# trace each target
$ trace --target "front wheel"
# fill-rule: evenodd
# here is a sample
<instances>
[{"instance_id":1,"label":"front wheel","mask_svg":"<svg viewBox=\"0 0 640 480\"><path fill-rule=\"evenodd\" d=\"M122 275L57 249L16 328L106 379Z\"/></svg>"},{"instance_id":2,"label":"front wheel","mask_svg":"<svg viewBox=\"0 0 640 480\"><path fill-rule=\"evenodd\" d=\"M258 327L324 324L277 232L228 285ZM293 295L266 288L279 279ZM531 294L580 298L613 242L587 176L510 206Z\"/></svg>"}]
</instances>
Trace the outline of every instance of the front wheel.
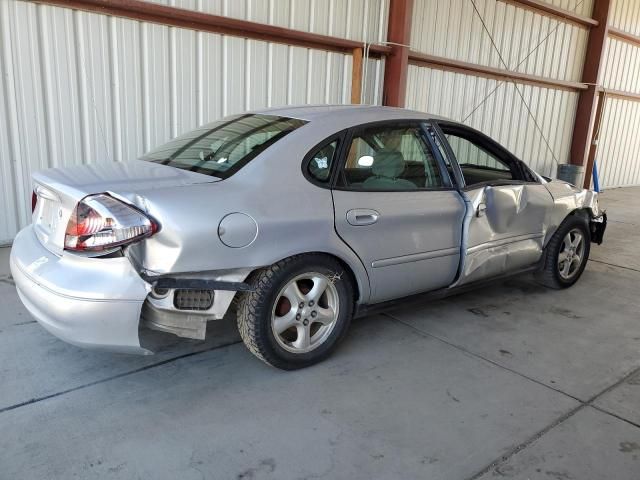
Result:
<instances>
[{"instance_id":1,"label":"front wheel","mask_svg":"<svg viewBox=\"0 0 640 480\"><path fill-rule=\"evenodd\" d=\"M539 282L548 287L557 289L570 287L578 280L585 268L589 257L590 249L590 234L587 222L581 216L573 215L566 218L552 237L544 251L543 264L536 277Z\"/></svg>"},{"instance_id":2,"label":"front wheel","mask_svg":"<svg viewBox=\"0 0 640 480\"><path fill-rule=\"evenodd\" d=\"M321 361L331 353L348 328L353 312L353 288L349 276L340 263L332 257L320 254L309 254L288 258L253 274L249 281L255 290L245 293L240 299L237 316L238 326L242 339L251 352L265 362L278 368L290 370L305 367Z\"/></svg>"}]
</instances>

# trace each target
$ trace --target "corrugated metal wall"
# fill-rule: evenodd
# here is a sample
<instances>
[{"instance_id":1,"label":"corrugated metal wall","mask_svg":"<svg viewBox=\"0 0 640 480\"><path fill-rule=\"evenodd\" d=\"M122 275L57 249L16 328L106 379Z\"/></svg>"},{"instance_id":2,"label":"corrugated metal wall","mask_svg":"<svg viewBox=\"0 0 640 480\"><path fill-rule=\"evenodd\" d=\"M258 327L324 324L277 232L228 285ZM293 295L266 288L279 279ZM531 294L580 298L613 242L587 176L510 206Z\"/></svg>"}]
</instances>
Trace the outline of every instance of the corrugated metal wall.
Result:
<instances>
[{"instance_id":1,"label":"corrugated metal wall","mask_svg":"<svg viewBox=\"0 0 640 480\"><path fill-rule=\"evenodd\" d=\"M388 7L389 0L146 0L151 2L240 19L342 38L372 42L386 40L386 31Z\"/></svg>"},{"instance_id":2,"label":"corrugated metal wall","mask_svg":"<svg viewBox=\"0 0 640 480\"><path fill-rule=\"evenodd\" d=\"M640 3L636 0L612 0L609 25L636 35L640 35Z\"/></svg>"},{"instance_id":3,"label":"corrugated metal wall","mask_svg":"<svg viewBox=\"0 0 640 480\"><path fill-rule=\"evenodd\" d=\"M598 167L600 184L601 188L607 188L623 186L640 185L640 134L640 102L618 98L610 97L605 99L599 142L596 155Z\"/></svg>"},{"instance_id":4,"label":"corrugated metal wall","mask_svg":"<svg viewBox=\"0 0 640 480\"><path fill-rule=\"evenodd\" d=\"M29 221L30 174L37 169L79 163L121 161L139 156L144 151L206 121L243 110L286 104L349 102L352 58L345 55L187 30L11 0L0 1L0 243L9 242L19 228ZM411 48L424 53L497 68L506 68L553 79L580 81L588 30L500 0L474 0L500 52L499 56L469 0L415 0ZM567 162L578 94L572 91L541 87L412 65L408 75L406 106L462 120L497 139L541 173L555 175L556 163ZM168 5L365 42L385 41L389 0L152 0ZM598 156L603 186L640 184L636 129L640 121L640 102L610 97L605 102ZM603 82L606 88L640 93L640 47L609 38ZM612 26L640 36L640 2L636 0L613 0ZM366 103L380 103L382 93L383 61L367 60L363 98ZM546 0L551 4L590 17L594 0Z\"/></svg>"},{"instance_id":5,"label":"corrugated metal wall","mask_svg":"<svg viewBox=\"0 0 640 480\"><path fill-rule=\"evenodd\" d=\"M476 5L500 52L495 49L470 1L466 0L432 0L416 2L411 45L414 50L442 57L561 80L580 81L588 33L585 28L550 18L511 4L495 0L476 0ZM411 107L443 115L459 121L463 121L495 138L541 173L555 176L557 163L567 163L578 95L574 92L519 84L412 65L409 71L407 104ZM557 0L549 3L585 15L591 15L592 1L578 1Z\"/></svg>"},{"instance_id":6,"label":"corrugated metal wall","mask_svg":"<svg viewBox=\"0 0 640 480\"><path fill-rule=\"evenodd\" d=\"M566 80L580 81L582 66L588 33L586 29L544 16L526 9L496 0L476 0L477 7L490 31L503 59L510 70L536 75ZM423 53L499 68L506 68L484 30L480 19L469 0L429 0L416 1L411 41L412 48Z\"/></svg>"},{"instance_id":7,"label":"corrugated metal wall","mask_svg":"<svg viewBox=\"0 0 640 480\"><path fill-rule=\"evenodd\" d=\"M555 157L559 163L567 163L577 99L576 93L521 84L416 66L410 66L407 99L408 105L456 120L461 121L491 136L541 174L556 176ZM529 114L520 94L525 98L533 116ZM481 103L486 96L486 101Z\"/></svg>"},{"instance_id":8,"label":"corrugated metal wall","mask_svg":"<svg viewBox=\"0 0 640 480\"><path fill-rule=\"evenodd\" d=\"M126 160L137 157L148 149L200 124L225 115L250 109L286 104L350 102L351 56L181 29L24 2L20 0L0 0L0 184L2 207L0 211L0 244L9 242L20 227L30 222L30 176L33 171L47 167ZM194 0L169 3L178 6L358 40L377 41L386 38L388 0L233 0L217 1ZM382 61L369 60L364 95L367 103L379 103L381 95Z\"/></svg>"},{"instance_id":9,"label":"corrugated metal wall","mask_svg":"<svg viewBox=\"0 0 640 480\"><path fill-rule=\"evenodd\" d=\"M542 0L547 3L566 10L571 11L583 16L590 17L592 13L594 2L596 0Z\"/></svg>"},{"instance_id":10,"label":"corrugated metal wall","mask_svg":"<svg viewBox=\"0 0 640 480\"><path fill-rule=\"evenodd\" d=\"M602 121L596 155L600 178L600 186L606 188L635 185L640 185L640 137L638 133L640 126L640 101L606 96L604 100ZM608 37L606 52L603 68L604 72L601 82L605 88L633 93L640 93L640 48L617 38ZM635 35L640 35L640 2L636 0L613 0L610 15L610 25Z\"/></svg>"}]
</instances>

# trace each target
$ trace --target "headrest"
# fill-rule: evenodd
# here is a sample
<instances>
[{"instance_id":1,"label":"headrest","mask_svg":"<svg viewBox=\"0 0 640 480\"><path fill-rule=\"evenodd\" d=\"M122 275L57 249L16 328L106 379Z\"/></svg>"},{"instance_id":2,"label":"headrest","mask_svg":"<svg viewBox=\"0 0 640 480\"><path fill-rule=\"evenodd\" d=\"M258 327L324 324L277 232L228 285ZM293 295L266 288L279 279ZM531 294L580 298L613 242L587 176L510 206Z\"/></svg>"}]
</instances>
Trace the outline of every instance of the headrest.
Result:
<instances>
[{"instance_id":1,"label":"headrest","mask_svg":"<svg viewBox=\"0 0 640 480\"><path fill-rule=\"evenodd\" d=\"M399 151L387 151L383 150L375 154L371 172L376 176L390 178L394 179L400 176L403 172L405 168L404 156Z\"/></svg>"}]
</instances>

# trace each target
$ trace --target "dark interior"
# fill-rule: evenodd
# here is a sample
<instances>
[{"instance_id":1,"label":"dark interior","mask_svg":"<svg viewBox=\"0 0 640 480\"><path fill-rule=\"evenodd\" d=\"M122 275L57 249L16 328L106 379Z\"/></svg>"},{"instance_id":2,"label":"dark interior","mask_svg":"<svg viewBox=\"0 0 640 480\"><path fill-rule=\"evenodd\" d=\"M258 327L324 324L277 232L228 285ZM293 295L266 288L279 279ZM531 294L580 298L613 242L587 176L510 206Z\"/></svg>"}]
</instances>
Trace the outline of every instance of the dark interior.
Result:
<instances>
[{"instance_id":1,"label":"dark interior","mask_svg":"<svg viewBox=\"0 0 640 480\"><path fill-rule=\"evenodd\" d=\"M513 180L513 175L510 171L492 168L491 167L474 165L465 164L460 165L466 185L471 185L486 182L500 180Z\"/></svg>"}]
</instances>

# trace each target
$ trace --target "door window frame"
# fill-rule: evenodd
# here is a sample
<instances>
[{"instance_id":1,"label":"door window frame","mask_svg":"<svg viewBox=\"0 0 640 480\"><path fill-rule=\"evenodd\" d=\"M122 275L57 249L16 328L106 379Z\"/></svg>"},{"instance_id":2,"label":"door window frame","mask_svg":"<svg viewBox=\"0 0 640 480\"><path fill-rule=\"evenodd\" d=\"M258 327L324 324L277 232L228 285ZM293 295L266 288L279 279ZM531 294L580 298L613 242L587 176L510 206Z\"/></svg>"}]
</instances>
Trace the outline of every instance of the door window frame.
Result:
<instances>
[{"instance_id":1,"label":"door window frame","mask_svg":"<svg viewBox=\"0 0 640 480\"><path fill-rule=\"evenodd\" d=\"M456 181L461 190L466 191L487 186L534 184L539 184L540 182L527 166L519 159L501 145L486 135L477 130L457 123L444 120L438 120L434 122L436 131L452 164ZM459 137L474 144L508 165L512 174L515 172L520 178L512 179L491 180L467 185L459 163L446 137L445 130L453 130L454 134L458 132L462 132Z\"/></svg>"},{"instance_id":2,"label":"door window frame","mask_svg":"<svg viewBox=\"0 0 640 480\"><path fill-rule=\"evenodd\" d=\"M444 191L457 189L450 176L446 166L445 161L435 143L434 139L429 133L429 129L433 129L433 123L426 119L398 119L396 120L385 120L366 123L355 126L348 129L344 138L343 146L340 150L340 154L339 161L333 166L336 170L331 174L332 179L331 186L332 190L370 193L379 193L400 192L404 193L434 191ZM430 152L436 162L442 181L442 185L438 187L418 187L415 189L393 189L387 190L375 189L355 188L345 185L343 174L348 155L353 139L367 129L388 126L391 128L397 128L405 126L409 128L417 128L421 138Z\"/></svg>"}]
</instances>

